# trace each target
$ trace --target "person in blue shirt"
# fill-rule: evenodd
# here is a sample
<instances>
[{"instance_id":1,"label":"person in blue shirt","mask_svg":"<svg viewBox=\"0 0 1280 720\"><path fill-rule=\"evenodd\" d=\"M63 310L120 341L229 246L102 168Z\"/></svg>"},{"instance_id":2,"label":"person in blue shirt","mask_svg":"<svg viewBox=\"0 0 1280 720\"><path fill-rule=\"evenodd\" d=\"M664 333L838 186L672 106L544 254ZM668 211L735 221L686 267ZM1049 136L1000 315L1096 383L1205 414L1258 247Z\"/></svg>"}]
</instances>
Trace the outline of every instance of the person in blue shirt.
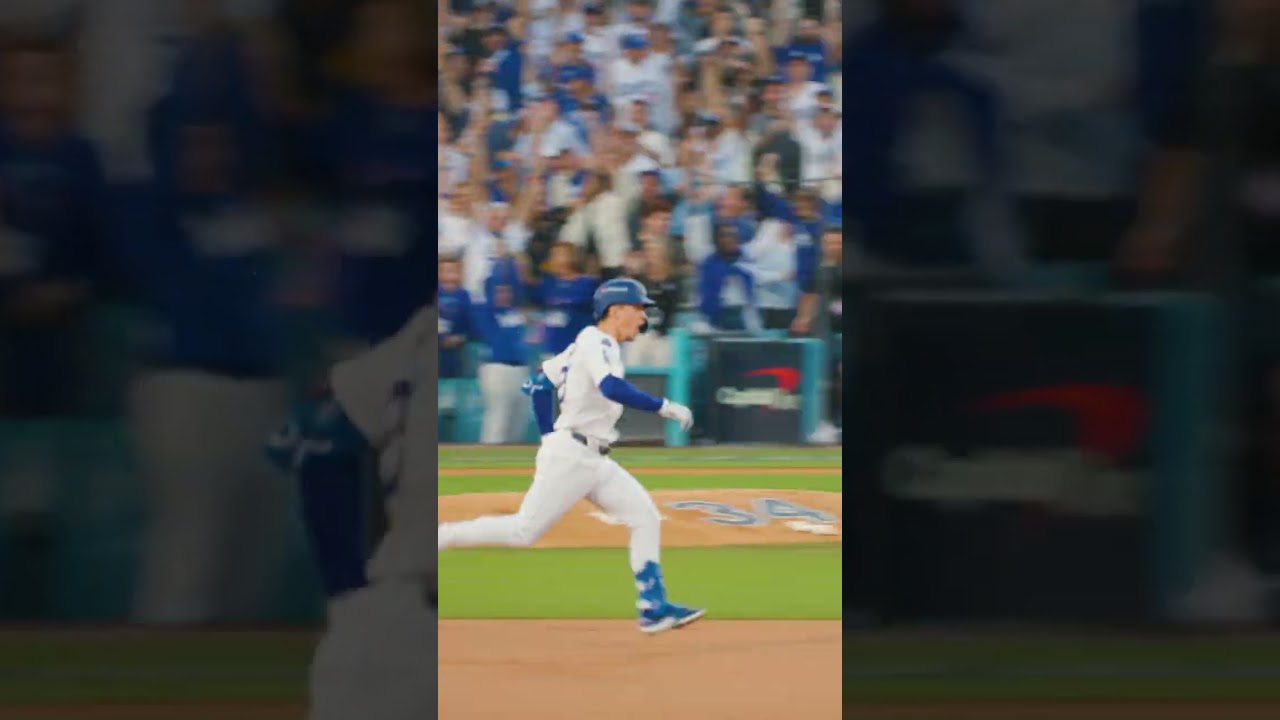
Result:
<instances>
[{"instance_id":1,"label":"person in blue shirt","mask_svg":"<svg viewBox=\"0 0 1280 720\"><path fill-rule=\"evenodd\" d=\"M486 182L489 193L489 199L491 203L514 203L519 194L520 188L520 178L518 169L512 161L499 157L492 162L492 176Z\"/></svg>"},{"instance_id":2,"label":"person in blue shirt","mask_svg":"<svg viewBox=\"0 0 1280 720\"><path fill-rule=\"evenodd\" d=\"M180 75L149 115L149 145L155 171L153 183L131 196L125 222L113 244L115 260L126 270L148 332L142 334L140 370L129 395L131 428L150 499L134 612L138 621L157 624L212 621L257 612L274 597L288 523L291 486L261 455L260 443L288 408L289 392L284 377L284 323L278 300L279 232L259 199L263 189L254 157L261 126L251 112L256 90L245 83L202 83Z\"/></svg>"},{"instance_id":3,"label":"person in blue shirt","mask_svg":"<svg viewBox=\"0 0 1280 720\"><path fill-rule=\"evenodd\" d=\"M797 24L795 33L790 44L786 46L775 48L776 65L785 66L789 58L798 55L808 63L811 69L810 81L824 82L828 73L828 65L831 60L827 41L823 36L823 29L821 23L813 17L804 17Z\"/></svg>"},{"instance_id":4,"label":"person in blue shirt","mask_svg":"<svg viewBox=\"0 0 1280 720\"><path fill-rule=\"evenodd\" d=\"M593 323L592 300L594 293L600 282L599 278L582 274L580 261L575 247L567 242L557 242L551 246L547 263L548 272L530 288L533 302L544 309L543 322L544 331L543 352L549 356L558 355L574 341L581 330Z\"/></svg>"},{"instance_id":5,"label":"person in blue shirt","mask_svg":"<svg viewBox=\"0 0 1280 720\"><path fill-rule=\"evenodd\" d=\"M752 275L742 264L742 255L737 227L731 223L716 226L716 251L704 259L699 269L698 287L699 309L706 322L716 330L759 330L761 325L755 302L754 287Z\"/></svg>"},{"instance_id":6,"label":"person in blue shirt","mask_svg":"<svg viewBox=\"0 0 1280 720\"><path fill-rule=\"evenodd\" d=\"M356 14L354 49L365 70L355 83L338 95L315 140L325 174L324 181L337 212L334 224L339 256L338 325L345 345L364 348L397 332L420 307L430 302L437 251L428 231L435 214L423 200L435 193L439 169L429 161L439 145L434 80L425 61L429 46L410 4L389 0L378 0L361 5Z\"/></svg>"},{"instance_id":7,"label":"person in blue shirt","mask_svg":"<svg viewBox=\"0 0 1280 720\"><path fill-rule=\"evenodd\" d=\"M523 90L522 81L524 62L523 42L511 36L503 24L494 24L487 29L483 41L486 57L477 64L477 70L490 76L490 85L506 96L509 112L513 113L523 106Z\"/></svg>"},{"instance_id":8,"label":"person in blue shirt","mask_svg":"<svg viewBox=\"0 0 1280 720\"><path fill-rule=\"evenodd\" d=\"M507 256L494 259L490 275L486 281L482 298L473 298L473 321L476 335L483 341L481 363L477 374L484 405L480 443L497 444L523 441L527 432L530 416L520 388L528 373L530 356L527 341L527 318L521 307L523 301L519 269L513 257Z\"/></svg>"},{"instance_id":9,"label":"person in blue shirt","mask_svg":"<svg viewBox=\"0 0 1280 720\"><path fill-rule=\"evenodd\" d=\"M33 41L16 44L0 55L0 97L5 98L0 116L0 412L8 421L4 469L13 481L0 490L0 547L6 548L8 563L0 563L7 601L0 611L16 619L38 619L49 607L46 579L56 530L53 512L60 485L57 458L65 455L55 422L58 416L84 410L83 318L86 303L100 278L96 273L104 206L102 173L95 148L76 133L71 121L73 58L57 43Z\"/></svg>"},{"instance_id":10,"label":"person in blue shirt","mask_svg":"<svg viewBox=\"0 0 1280 720\"><path fill-rule=\"evenodd\" d=\"M438 376L442 379L463 377L465 369L465 346L470 334L472 308L469 295L462 286L462 260L450 257L443 257L439 259L438 274L438 311L439 315L438 332L439 361Z\"/></svg>"}]
</instances>

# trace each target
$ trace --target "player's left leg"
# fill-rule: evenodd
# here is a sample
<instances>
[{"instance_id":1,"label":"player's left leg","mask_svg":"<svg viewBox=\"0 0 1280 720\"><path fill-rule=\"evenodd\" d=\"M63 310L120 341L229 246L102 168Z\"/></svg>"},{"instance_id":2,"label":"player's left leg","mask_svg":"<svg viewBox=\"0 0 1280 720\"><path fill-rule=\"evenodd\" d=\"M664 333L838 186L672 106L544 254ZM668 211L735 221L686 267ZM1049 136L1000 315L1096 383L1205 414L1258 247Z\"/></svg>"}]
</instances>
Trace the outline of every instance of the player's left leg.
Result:
<instances>
[{"instance_id":1,"label":"player's left leg","mask_svg":"<svg viewBox=\"0 0 1280 720\"><path fill-rule=\"evenodd\" d=\"M572 506L589 494L608 468L599 455L592 456L586 448L567 438L553 435L547 438L536 454L534 479L515 514L483 516L460 522L443 522L438 524L438 549L492 545L515 547L529 547L562 518Z\"/></svg>"},{"instance_id":2,"label":"player's left leg","mask_svg":"<svg viewBox=\"0 0 1280 720\"><path fill-rule=\"evenodd\" d=\"M435 671L437 612L427 600L424 583L410 578L378 581L332 602L328 628L317 649L310 673L309 720L418 720L431 716L436 705L435 684L428 681Z\"/></svg>"},{"instance_id":3,"label":"player's left leg","mask_svg":"<svg viewBox=\"0 0 1280 720\"><path fill-rule=\"evenodd\" d=\"M606 462L607 474L587 498L607 513L625 524L630 531L630 562L639 595L637 606L641 631L651 634L685 626L705 616L705 609L685 607L668 601L660 563L660 530L661 516L650 495L636 478L614 461L610 460Z\"/></svg>"}]
</instances>

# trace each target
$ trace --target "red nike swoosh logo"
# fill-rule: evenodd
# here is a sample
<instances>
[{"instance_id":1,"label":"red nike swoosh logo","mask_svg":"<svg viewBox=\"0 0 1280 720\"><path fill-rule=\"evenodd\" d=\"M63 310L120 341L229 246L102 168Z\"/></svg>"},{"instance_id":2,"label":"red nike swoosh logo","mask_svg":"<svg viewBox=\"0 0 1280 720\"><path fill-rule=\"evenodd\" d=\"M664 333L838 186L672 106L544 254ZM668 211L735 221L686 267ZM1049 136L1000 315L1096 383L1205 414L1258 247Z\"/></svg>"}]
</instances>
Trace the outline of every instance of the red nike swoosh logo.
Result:
<instances>
[{"instance_id":1,"label":"red nike swoosh logo","mask_svg":"<svg viewBox=\"0 0 1280 720\"><path fill-rule=\"evenodd\" d=\"M745 373L746 377L770 376L775 378L780 389L786 392L792 392L798 388L800 379L800 371L790 368L776 367L778 368L767 368Z\"/></svg>"}]
</instances>

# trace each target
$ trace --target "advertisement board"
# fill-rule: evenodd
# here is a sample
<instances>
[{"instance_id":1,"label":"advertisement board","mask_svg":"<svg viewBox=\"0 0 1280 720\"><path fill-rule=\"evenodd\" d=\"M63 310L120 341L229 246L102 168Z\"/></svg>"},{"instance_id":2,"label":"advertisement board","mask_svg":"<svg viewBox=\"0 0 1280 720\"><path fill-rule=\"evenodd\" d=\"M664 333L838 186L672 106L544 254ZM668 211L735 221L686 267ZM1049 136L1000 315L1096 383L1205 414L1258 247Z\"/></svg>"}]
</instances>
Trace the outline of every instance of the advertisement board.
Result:
<instances>
[{"instance_id":1,"label":"advertisement board","mask_svg":"<svg viewBox=\"0 0 1280 720\"><path fill-rule=\"evenodd\" d=\"M706 381L704 389L710 435L720 443L795 443L804 441L809 423L806 413L815 398L810 398L821 379L816 377L818 369L811 359L807 341L716 338L709 343Z\"/></svg>"},{"instance_id":2,"label":"advertisement board","mask_svg":"<svg viewBox=\"0 0 1280 720\"><path fill-rule=\"evenodd\" d=\"M1181 451L1165 445L1176 428L1159 428L1156 416L1169 407L1169 374L1163 371L1169 312L1157 304L1019 300L989 296L930 298L900 292L867 304L855 392L861 401L852 473L863 475L867 530L860 542L873 570L861 591L886 612L906 620L1005 619L1076 619L1133 621L1148 614L1173 582L1170 561L1180 530L1163 511L1192 487L1160 472L1167 465L1157 453Z\"/></svg>"}]
</instances>

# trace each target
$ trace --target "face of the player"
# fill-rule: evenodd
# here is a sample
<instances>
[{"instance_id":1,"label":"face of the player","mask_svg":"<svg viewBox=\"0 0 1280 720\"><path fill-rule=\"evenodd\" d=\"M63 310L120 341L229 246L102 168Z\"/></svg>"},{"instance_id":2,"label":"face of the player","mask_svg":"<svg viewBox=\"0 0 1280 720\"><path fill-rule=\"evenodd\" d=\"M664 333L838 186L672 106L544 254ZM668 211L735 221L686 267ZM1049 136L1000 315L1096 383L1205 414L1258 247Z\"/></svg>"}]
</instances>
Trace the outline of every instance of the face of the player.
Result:
<instances>
[{"instance_id":1,"label":"face of the player","mask_svg":"<svg viewBox=\"0 0 1280 720\"><path fill-rule=\"evenodd\" d=\"M621 342L628 342L637 338L647 320L644 306L639 304L612 305L611 315L614 319L614 327L617 334L617 339Z\"/></svg>"}]
</instances>

